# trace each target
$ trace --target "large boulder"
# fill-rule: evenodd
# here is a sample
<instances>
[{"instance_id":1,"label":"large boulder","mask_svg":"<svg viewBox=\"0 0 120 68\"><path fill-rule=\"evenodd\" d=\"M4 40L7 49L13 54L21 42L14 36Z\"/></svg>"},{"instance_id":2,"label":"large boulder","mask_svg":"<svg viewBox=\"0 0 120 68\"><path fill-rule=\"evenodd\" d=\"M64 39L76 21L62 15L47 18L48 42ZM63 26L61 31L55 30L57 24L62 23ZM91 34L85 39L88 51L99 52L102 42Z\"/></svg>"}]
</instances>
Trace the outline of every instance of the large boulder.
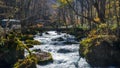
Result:
<instances>
[{"instance_id":1,"label":"large boulder","mask_svg":"<svg viewBox=\"0 0 120 68\"><path fill-rule=\"evenodd\" d=\"M60 37L53 39L51 40L53 41L64 41L64 38Z\"/></svg>"},{"instance_id":2,"label":"large boulder","mask_svg":"<svg viewBox=\"0 0 120 68\"><path fill-rule=\"evenodd\" d=\"M116 60L115 55L118 55L120 57L119 53L117 53L117 51L120 52L120 51L116 50L111 46L110 45L108 42L104 41L102 42L101 43L101 44L97 46L93 46L91 49L91 53L90 51L87 55L87 59L89 63L93 66L117 66L115 65L119 63L115 63L117 62L117 58ZM118 60L119 60L119 59L118 58Z\"/></svg>"},{"instance_id":3,"label":"large boulder","mask_svg":"<svg viewBox=\"0 0 120 68\"><path fill-rule=\"evenodd\" d=\"M67 53L74 52L72 50L68 49L60 49L56 52L61 53Z\"/></svg>"},{"instance_id":4,"label":"large boulder","mask_svg":"<svg viewBox=\"0 0 120 68\"><path fill-rule=\"evenodd\" d=\"M80 52L81 56L84 56L89 64L94 67L104 67L113 66L120 67L120 57L119 59L120 55L120 48L119 50L118 45L111 43L105 40L101 41L99 45L95 46L95 43L91 44L93 45L87 48L88 50L85 51L87 52L86 55L82 53L86 50L82 50L86 47L81 46L83 47L80 48L81 52L80 50L81 54Z\"/></svg>"},{"instance_id":5,"label":"large boulder","mask_svg":"<svg viewBox=\"0 0 120 68\"><path fill-rule=\"evenodd\" d=\"M21 49L17 49L18 45L17 45L15 40L11 39L9 40L5 40L4 44L1 44L0 47L0 67L7 67L7 68L11 66L19 59L25 58L24 57L24 49L20 48Z\"/></svg>"}]
</instances>

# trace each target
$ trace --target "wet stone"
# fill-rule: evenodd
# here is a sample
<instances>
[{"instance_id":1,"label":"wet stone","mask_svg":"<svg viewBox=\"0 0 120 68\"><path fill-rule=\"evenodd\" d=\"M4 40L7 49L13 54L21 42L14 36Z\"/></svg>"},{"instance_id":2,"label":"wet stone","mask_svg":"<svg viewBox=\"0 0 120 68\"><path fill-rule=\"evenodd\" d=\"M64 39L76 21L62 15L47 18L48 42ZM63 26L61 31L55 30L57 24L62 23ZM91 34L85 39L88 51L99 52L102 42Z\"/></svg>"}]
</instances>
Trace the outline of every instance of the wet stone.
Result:
<instances>
[{"instance_id":1,"label":"wet stone","mask_svg":"<svg viewBox=\"0 0 120 68\"><path fill-rule=\"evenodd\" d=\"M54 39L51 40L54 41L63 41L65 40L61 37Z\"/></svg>"},{"instance_id":2,"label":"wet stone","mask_svg":"<svg viewBox=\"0 0 120 68\"><path fill-rule=\"evenodd\" d=\"M66 49L60 49L56 52L61 53L67 53L74 52L72 50Z\"/></svg>"}]
</instances>

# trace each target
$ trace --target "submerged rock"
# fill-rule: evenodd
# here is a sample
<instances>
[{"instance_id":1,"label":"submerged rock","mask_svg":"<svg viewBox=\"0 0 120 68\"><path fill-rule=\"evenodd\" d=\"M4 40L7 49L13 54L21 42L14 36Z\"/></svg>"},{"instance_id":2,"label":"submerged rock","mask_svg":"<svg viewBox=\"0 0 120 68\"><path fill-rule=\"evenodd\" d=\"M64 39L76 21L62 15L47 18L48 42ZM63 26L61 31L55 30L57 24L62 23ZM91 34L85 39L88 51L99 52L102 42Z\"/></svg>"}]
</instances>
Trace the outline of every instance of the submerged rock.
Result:
<instances>
[{"instance_id":1,"label":"submerged rock","mask_svg":"<svg viewBox=\"0 0 120 68\"><path fill-rule=\"evenodd\" d=\"M61 37L54 39L51 40L54 41L63 41L65 40Z\"/></svg>"},{"instance_id":2,"label":"submerged rock","mask_svg":"<svg viewBox=\"0 0 120 68\"><path fill-rule=\"evenodd\" d=\"M29 48L32 48L34 46L31 44L27 44L25 45Z\"/></svg>"},{"instance_id":3,"label":"submerged rock","mask_svg":"<svg viewBox=\"0 0 120 68\"><path fill-rule=\"evenodd\" d=\"M62 44L78 44L78 42L74 41L67 41Z\"/></svg>"},{"instance_id":4,"label":"submerged rock","mask_svg":"<svg viewBox=\"0 0 120 68\"><path fill-rule=\"evenodd\" d=\"M41 49L34 49L33 51L37 52L41 52Z\"/></svg>"},{"instance_id":5,"label":"submerged rock","mask_svg":"<svg viewBox=\"0 0 120 68\"><path fill-rule=\"evenodd\" d=\"M49 35L49 33L47 32L44 33Z\"/></svg>"},{"instance_id":6,"label":"submerged rock","mask_svg":"<svg viewBox=\"0 0 120 68\"><path fill-rule=\"evenodd\" d=\"M74 52L72 50L68 49L60 49L56 52L61 53L67 53Z\"/></svg>"}]
</instances>

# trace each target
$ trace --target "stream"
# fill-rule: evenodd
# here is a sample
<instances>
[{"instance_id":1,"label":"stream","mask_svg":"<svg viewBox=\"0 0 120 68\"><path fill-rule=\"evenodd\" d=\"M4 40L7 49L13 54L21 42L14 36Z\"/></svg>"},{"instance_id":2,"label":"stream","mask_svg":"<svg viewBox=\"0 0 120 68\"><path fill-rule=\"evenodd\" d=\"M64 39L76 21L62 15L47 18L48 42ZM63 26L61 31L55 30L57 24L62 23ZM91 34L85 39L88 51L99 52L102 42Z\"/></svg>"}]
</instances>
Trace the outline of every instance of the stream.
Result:
<instances>
[{"instance_id":1,"label":"stream","mask_svg":"<svg viewBox=\"0 0 120 68\"><path fill-rule=\"evenodd\" d=\"M31 47L30 50L36 49L40 49L44 51L49 52L51 53L54 61L52 61L54 62L46 65L37 65L37 68L87 68L85 67L90 68L90 66L86 61L85 59L80 57L79 54L79 43L74 36L66 33L59 33L55 31L48 31L43 33L42 34L42 35L39 34L35 35L34 40L37 40L41 42L43 44L39 45L35 45L32 49Z\"/></svg>"}]
</instances>

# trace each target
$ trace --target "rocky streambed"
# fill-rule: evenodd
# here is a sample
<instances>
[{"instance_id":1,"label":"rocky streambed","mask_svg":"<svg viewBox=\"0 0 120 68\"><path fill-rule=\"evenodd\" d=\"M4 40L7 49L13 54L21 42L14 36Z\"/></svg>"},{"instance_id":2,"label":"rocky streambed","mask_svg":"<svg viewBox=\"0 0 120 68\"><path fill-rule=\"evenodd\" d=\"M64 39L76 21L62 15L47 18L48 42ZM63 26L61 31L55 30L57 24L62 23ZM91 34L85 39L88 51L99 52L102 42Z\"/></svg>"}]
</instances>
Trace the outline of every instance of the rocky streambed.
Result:
<instances>
[{"instance_id":1,"label":"rocky streambed","mask_svg":"<svg viewBox=\"0 0 120 68\"><path fill-rule=\"evenodd\" d=\"M34 45L34 47L29 49L33 52L33 53L38 54L37 57L41 56L45 56L45 54L49 53L48 56L49 55L53 58L50 60L45 62L43 61L39 61L43 63L42 65L41 63L37 65L37 68L81 68L90 67L89 65L83 57L82 59L79 55L79 43L73 35L70 35L66 33L59 33L55 31L48 31L46 32L45 32L41 34L37 34L34 38L34 40L40 41L43 44L39 45ZM29 54L28 53L26 50L25 55ZM40 57L38 61L42 59ZM46 58L50 58L47 56L46 56ZM45 60L47 59L43 59L41 60Z\"/></svg>"}]
</instances>

